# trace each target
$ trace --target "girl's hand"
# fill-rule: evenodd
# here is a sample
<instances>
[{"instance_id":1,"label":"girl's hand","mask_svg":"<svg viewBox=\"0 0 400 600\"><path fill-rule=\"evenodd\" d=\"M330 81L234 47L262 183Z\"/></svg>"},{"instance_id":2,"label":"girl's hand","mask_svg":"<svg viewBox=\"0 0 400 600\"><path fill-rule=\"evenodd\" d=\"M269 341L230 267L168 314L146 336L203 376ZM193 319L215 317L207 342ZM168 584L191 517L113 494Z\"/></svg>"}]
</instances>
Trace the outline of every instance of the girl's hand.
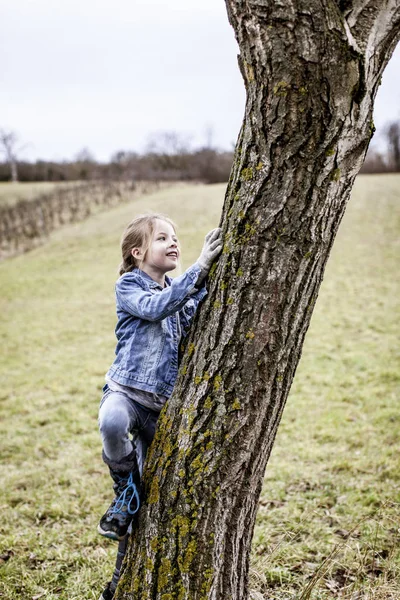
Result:
<instances>
[{"instance_id":1,"label":"girl's hand","mask_svg":"<svg viewBox=\"0 0 400 600\"><path fill-rule=\"evenodd\" d=\"M220 253L223 247L222 234L222 228L215 228L208 233L205 237L203 248L199 258L196 262L199 264L203 272L206 274L210 271L211 266L215 259Z\"/></svg>"}]
</instances>

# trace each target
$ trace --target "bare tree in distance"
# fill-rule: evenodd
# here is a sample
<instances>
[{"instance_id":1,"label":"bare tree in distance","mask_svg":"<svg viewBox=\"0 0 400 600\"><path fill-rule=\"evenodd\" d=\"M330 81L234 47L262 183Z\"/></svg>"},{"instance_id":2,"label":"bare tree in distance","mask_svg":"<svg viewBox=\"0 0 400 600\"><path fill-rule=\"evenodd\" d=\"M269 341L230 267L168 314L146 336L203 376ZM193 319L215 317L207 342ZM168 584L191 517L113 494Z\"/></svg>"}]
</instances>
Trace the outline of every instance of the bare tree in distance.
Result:
<instances>
[{"instance_id":1,"label":"bare tree in distance","mask_svg":"<svg viewBox=\"0 0 400 600\"><path fill-rule=\"evenodd\" d=\"M147 459L144 475L146 498L130 542L115 600L244 600L248 599L249 557L262 481L324 273L325 266L356 177L363 162L373 130L373 105L382 74L400 37L400 0L289 0L283 3L270 0L226 0L228 15L240 49L239 63L247 93L245 113L220 221L225 241L224 251L209 276L209 293L193 323L173 394L161 414L156 434Z\"/></svg>"},{"instance_id":2,"label":"bare tree in distance","mask_svg":"<svg viewBox=\"0 0 400 600\"><path fill-rule=\"evenodd\" d=\"M160 131L154 133L149 136L145 152L148 158L149 168L148 172L160 178L173 179L179 180L185 178L184 173L188 170L191 141L191 135L185 134L174 131Z\"/></svg>"},{"instance_id":3,"label":"bare tree in distance","mask_svg":"<svg viewBox=\"0 0 400 600\"><path fill-rule=\"evenodd\" d=\"M83 147L75 156L75 162L77 166L78 172L78 178L84 180L92 179L95 173L96 169L96 160L94 155L87 147Z\"/></svg>"},{"instance_id":4,"label":"bare tree in distance","mask_svg":"<svg viewBox=\"0 0 400 600\"><path fill-rule=\"evenodd\" d=\"M19 152L27 146L26 144L22 146L18 147L17 146L19 139L17 134L15 131L3 129L0 129L0 139L1 151L5 156L8 163L10 167L11 177L11 182L18 183L18 156Z\"/></svg>"},{"instance_id":5,"label":"bare tree in distance","mask_svg":"<svg viewBox=\"0 0 400 600\"><path fill-rule=\"evenodd\" d=\"M160 132L155 132L149 135L145 152L149 154L168 155L166 156L175 155L182 155L190 152L192 136L189 134L180 133L175 131L158 131Z\"/></svg>"},{"instance_id":6,"label":"bare tree in distance","mask_svg":"<svg viewBox=\"0 0 400 600\"><path fill-rule=\"evenodd\" d=\"M205 148L211 150L215 148L214 145L214 136L215 138L214 128L212 124L207 124L205 128L204 135L205 133Z\"/></svg>"},{"instance_id":7,"label":"bare tree in distance","mask_svg":"<svg viewBox=\"0 0 400 600\"><path fill-rule=\"evenodd\" d=\"M400 122L396 121L389 124L386 129L386 136L388 144L389 150L389 166L395 170L396 172L400 172Z\"/></svg>"},{"instance_id":8,"label":"bare tree in distance","mask_svg":"<svg viewBox=\"0 0 400 600\"><path fill-rule=\"evenodd\" d=\"M95 157L93 153L89 148L85 147L76 153L75 157L75 161L80 162L86 162L95 163L96 161Z\"/></svg>"}]
</instances>

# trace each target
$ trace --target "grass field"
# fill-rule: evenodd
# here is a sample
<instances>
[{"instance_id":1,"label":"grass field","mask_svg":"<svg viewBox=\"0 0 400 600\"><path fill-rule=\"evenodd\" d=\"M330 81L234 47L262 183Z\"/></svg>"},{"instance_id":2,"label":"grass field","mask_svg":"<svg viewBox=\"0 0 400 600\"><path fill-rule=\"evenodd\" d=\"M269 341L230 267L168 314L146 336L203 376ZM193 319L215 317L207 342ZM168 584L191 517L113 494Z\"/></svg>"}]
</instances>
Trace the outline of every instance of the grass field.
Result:
<instances>
[{"instance_id":1,"label":"grass field","mask_svg":"<svg viewBox=\"0 0 400 600\"><path fill-rule=\"evenodd\" d=\"M359 178L330 259L295 380L266 473L253 542L251 584L264 600L303 599L400 599L400 470L399 466L400 414L399 406L400 352L398 340L400 316L398 269L400 253L400 176L364 176ZM206 232L218 224L224 193L224 185L168 188L53 233L45 246L0 264L2 362L1 367L1 500L0 595L1 599L96 600L112 571L117 546L95 533L98 520L111 498L111 481L101 460L101 446L97 428L97 409L105 372L113 359L115 314L113 286L119 261L119 238L126 223L137 213L148 209L165 211L178 223L183 255L183 270L197 259Z\"/></svg>"},{"instance_id":2,"label":"grass field","mask_svg":"<svg viewBox=\"0 0 400 600\"><path fill-rule=\"evenodd\" d=\"M47 194L51 192L56 188L72 187L81 184L81 182L44 182L22 183L18 183L0 182L0 206L17 204L16 203L21 200L32 200L43 194Z\"/></svg>"}]
</instances>

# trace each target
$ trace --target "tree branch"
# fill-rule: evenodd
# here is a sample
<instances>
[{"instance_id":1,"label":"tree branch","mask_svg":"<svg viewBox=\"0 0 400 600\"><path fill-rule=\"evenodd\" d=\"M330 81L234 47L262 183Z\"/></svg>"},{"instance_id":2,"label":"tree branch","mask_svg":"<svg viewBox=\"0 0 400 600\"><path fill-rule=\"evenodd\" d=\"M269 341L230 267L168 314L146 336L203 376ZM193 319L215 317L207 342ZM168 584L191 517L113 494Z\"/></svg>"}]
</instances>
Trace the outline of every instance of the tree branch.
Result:
<instances>
[{"instance_id":1,"label":"tree branch","mask_svg":"<svg viewBox=\"0 0 400 600\"><path fill-rule=\"evenodd\" d=\"M370 59L376 49L382 45L386 48L395 38L392 51L400 37L400 0L354 0L349 2L340 2L340 6L346 25L345 25L358 47L362 49L366 59Z\"/></svg>"}]
</instances>

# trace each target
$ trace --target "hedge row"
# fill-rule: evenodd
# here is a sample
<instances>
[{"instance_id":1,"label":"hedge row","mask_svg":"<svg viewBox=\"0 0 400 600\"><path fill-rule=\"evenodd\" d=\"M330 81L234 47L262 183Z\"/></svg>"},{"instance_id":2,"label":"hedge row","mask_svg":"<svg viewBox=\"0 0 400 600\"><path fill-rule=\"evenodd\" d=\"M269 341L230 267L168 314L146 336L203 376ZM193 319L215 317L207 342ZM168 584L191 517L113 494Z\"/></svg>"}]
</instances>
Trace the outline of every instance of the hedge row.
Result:
<instances>
[{"instance_id":1,"label":"hedge row","mask_svg":"<svg viewBox=\"0 0 400 600\"><path fill-rule=\"evenodd\" d=\"M135 184L105 181L97 181L80 184L72 187L60 187L47 194L43 194L32 200L22 200L11 206L0 206L0 260L5 258L28 251L44 242L48 235L53 231L65 225L82 221L92 214L131 200L136 196L151 192L166 184L155 182L139 182Z\"/></svg>"}]
</instances>

